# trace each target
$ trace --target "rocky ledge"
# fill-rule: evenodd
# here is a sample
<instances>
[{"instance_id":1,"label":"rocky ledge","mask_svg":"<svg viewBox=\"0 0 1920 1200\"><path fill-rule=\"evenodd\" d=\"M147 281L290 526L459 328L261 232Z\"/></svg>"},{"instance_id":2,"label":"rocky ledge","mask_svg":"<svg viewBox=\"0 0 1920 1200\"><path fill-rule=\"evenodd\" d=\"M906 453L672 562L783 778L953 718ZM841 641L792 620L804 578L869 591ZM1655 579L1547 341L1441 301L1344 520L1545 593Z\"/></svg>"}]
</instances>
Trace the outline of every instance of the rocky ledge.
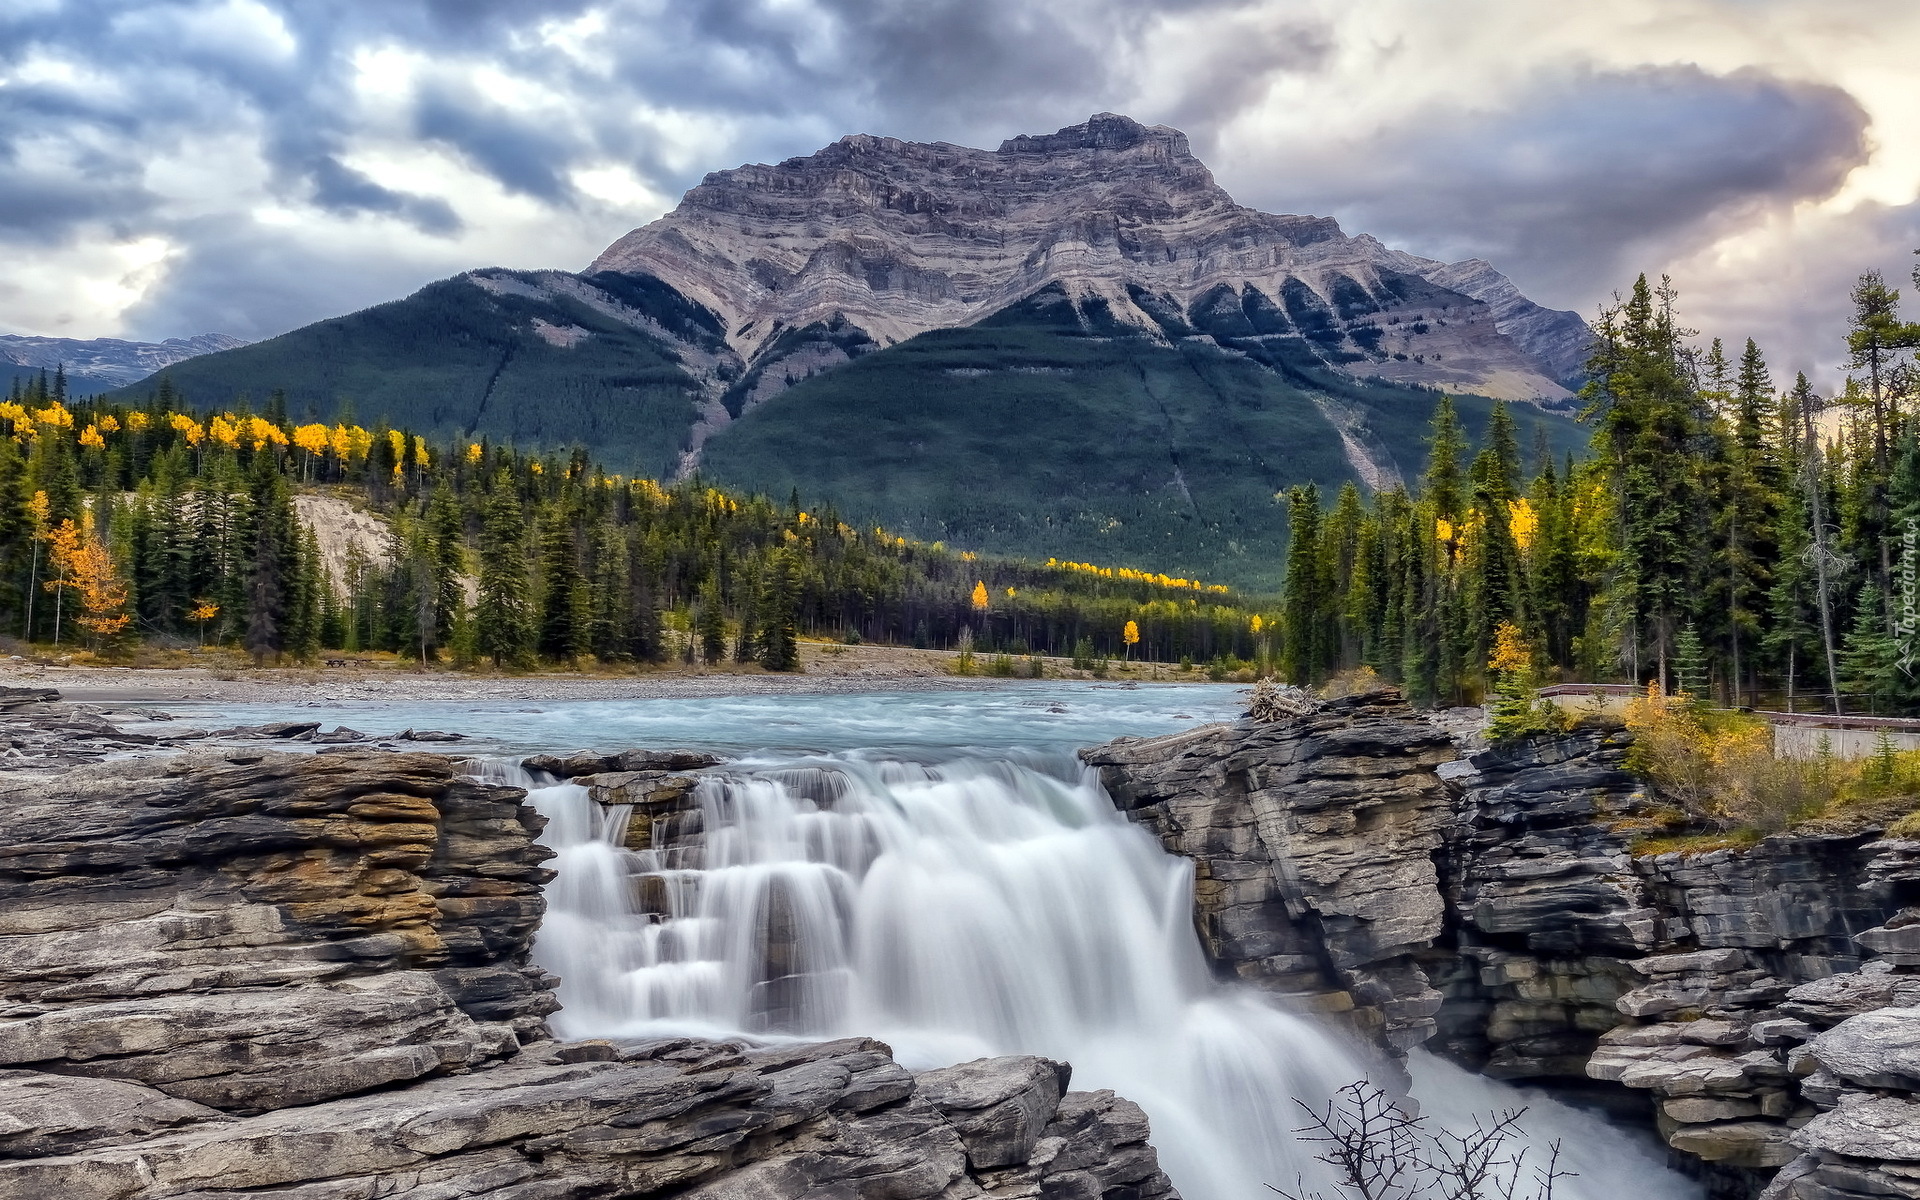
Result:
<instances>
[{"instance_id":1,"label":"rocky ledge","mask_svg":"<svg viewBox=\"0 0 1920 1200\"><path fill-rule=\"evenodd\" d=\"M271 1195L289 1200L343 1200L398 1195L457 1197L981 1197L1154 1200L1176 1195L1158 1167L1142 1111L1108 1092L1068 1092L1069 1067L1033 1057L991 1059L913 1076L869 1039L764 1048L689 1040L555 1043L546 1028L556 982L528 961L550 854L533 840L543 823L520 789L476 781L440 755L360 751L302 755L230 748L0 777L0 1200ZM610 793L661 794L646 781L698 763L643 757L590 764Z\"/></svg>"},{"instance_id":2,"label":"rocky ledge","mask_svg":"<svg viewBox=\"0 0 1920 1200\"><path fill-rule=\"evenodd\" d=\"M1637 855L1632 842L1658 800L1623 766L1629 736L1604 727L1457 754L1440 731L1387 692L1344 698L1290 719L1216 726L1156 739L1125 739L1083 752L1124 811L1196 863L1196 922L1217 969L1325 1011L1346 1011L1391 1049L1420 1043L1494 1077L1558 1085L1655 1124L1681 1163L1708 1180L1712 1196L1807 1200L1920 1194L1920 921L1920 843L1886 839L1874 828L1776 835L1747 850Z\"/></svg>"}]
</instances>

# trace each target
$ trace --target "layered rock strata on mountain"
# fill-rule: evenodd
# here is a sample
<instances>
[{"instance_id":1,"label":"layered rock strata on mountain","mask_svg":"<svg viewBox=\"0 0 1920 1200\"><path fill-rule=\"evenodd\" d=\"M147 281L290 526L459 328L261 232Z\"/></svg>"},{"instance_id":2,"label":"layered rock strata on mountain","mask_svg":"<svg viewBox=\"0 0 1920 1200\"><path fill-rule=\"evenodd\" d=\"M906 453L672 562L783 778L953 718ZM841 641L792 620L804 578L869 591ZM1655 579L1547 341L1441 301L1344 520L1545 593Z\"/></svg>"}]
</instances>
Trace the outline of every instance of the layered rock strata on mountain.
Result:
<instances>
[{"instance_id":1,"label":"layered rock strata on mountain","mask_svg":"<svg viewBox=\"0 0 1920 1200\"><path fill-rule=\"evenodd\" d=\"M617 240L588 269L657 277L721 318L730 345L756 367L781 362L753 395L928 329L966 326L1054 285L1157 337L1208 336L1210 331L1295 342L1303 355L1361 376L1432 385L1508 399L1562 401L1584 322L1534 305L1483 261L1446 264L1389 249L1371 236L1348 237L1331 218L1263 213L1234 203L1174 130L1103 113L1050 135L1013 137L992 151L855 134L805 157L711 173L668 215Z\"/></svg>"},{"instance_id":2,"label":"layered rock strata on mountain","mask_svg":"<svg viewBox=\"0 0 1920 1200\"><path fill-rule=\"evenodd\" d=\"M310 1200L397 1195L460 1197L600 1196L759 1197L827 1195L895 1200L1046 1196L1090 1200L1178 1200L1158 1165L1143 1112L1109 1092L1068 1092L1068 1065L1031 1057L992 1058L913 1076L870 1039L758 1049L690 1039L556 1044L545 1031L554 981L527 962L550 874L523 789L475 781L442 756L355 752L297 755L230 749L8 777L0 786L0 1200L66 1196L123 1200L255 1193ZM552 761L616 775L605 787L660 799L640 778L712 765L703 755L634 753Z\"/></svg>"},{"instance_id":3,"label":"layered rock strata on mountain","mask_svg":"<svg viewBox=\"0 0 1920 1200\"><path fill-rule=\"evenodd\" d=\"M1222 972L1325 1011L1346 1013L1358 1028L1403 1051L1431 1036L1442 998L1414 959L1443 933L1445 912L1434 859L1450 816L1451 796L1434 769L1455 754L1445 735L1415 717L1395 693L1348 696L1292 721L1211 726L1161 738L1120 740L1081 752L1125 814L1153 831L1169 850L1194 861L1196 919L1207 954Z\"/></svg>"}]
</instances>

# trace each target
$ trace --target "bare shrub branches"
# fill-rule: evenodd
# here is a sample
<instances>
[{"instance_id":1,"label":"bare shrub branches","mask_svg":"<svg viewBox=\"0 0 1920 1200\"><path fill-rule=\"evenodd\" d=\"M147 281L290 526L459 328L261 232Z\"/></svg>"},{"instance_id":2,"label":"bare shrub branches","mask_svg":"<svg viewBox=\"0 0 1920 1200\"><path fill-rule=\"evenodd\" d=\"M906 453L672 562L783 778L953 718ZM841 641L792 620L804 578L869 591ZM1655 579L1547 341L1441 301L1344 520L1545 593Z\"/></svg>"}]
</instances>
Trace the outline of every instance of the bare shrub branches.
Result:
<instances>
[{"instance_id":1,"label":"bare shrub branches","mask_svg":"<svg viewBox=\"0 0 1920 1200\"><path fill-rule=\"evenodd\" d=\"M1430 1127L1424 1117L1412 1116L1390 1095L1367 1082L1348 1084L1320 1111L1296 1099L1309 1123L1296 1131L1303 1140L1325 1147L1315 1158L1333 1168L1338 1178L1332 1193L1307 1189L1303 1180L1292 1191L1271 1187L1283 1200L1552 1200L1554 1182L1572 1174L1558 1168L1560 1145L1552 1142L1543 1161L1529 1161L1531 1147L1513 1144L1522 1136L1518 1123L1524 1108L1476 1118L1472 1130L1458 1132Z\"/></svg>"}]
</instances>

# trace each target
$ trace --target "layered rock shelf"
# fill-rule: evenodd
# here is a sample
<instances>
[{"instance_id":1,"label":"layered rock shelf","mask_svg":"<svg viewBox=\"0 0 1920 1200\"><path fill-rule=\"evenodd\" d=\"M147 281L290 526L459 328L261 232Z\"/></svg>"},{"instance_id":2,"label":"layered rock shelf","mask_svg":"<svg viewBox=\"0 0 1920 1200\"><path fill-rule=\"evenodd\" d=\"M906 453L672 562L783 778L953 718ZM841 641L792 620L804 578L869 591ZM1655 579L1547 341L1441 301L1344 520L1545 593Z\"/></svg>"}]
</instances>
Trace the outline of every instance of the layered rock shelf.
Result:
<instances>
[{"instance_id":1,"label":"layered rock shelf","mask_svg":"<svg viewBox=\"0 0 1920 1200\"><path fill-rule=\"evenodd\" d=\"M695 1040L556 1042L547 1029L556 981L528 961L550 853L533 840L544 823L519 788L478 781L445 756L363 750L294 754L232 746L76 767L38 739L25 768L0 778L0 1200L118 1200L248 1194L312 1200L380 1197L768 1197L1178 1199L1158 1165L1142 1110L1110 1092L1069 1092L1070 1066L1033 1057L989 1059L914 1076L870 1039L768 1048ZM674 773L712 760L639 753L590 766L611 803L678 804ZM44 708L22 725L36 740L63 722L90 746L143 747L108 735L111 725Z\"/></svg>"},{"instance_id":2,"label":"layered rock shelf","mask_svg":"<svg viewBox=\"0 0 1920 1200\"><path fill-rule=\"evenodd\" d=\"M1218 970L1322 1011L1341 1012L1394 1049L1422 1044L1497 1078L1552 1084L1651 1123L1717 1197L1817 1200L1920 1196L1920 931L1920 842L1884 838L1876 828L1777 835L1747 850L1635 855L1631 841L1658 800L1622 765L1630 740L1621 730L1595 729L1456 755L1441 732L1386 692L1345 698L1285 721L1217 726L1157 739L1126 739L1082 752L1125 812L1196 863L1196 924Z\"/></svg>"}]
</instances>

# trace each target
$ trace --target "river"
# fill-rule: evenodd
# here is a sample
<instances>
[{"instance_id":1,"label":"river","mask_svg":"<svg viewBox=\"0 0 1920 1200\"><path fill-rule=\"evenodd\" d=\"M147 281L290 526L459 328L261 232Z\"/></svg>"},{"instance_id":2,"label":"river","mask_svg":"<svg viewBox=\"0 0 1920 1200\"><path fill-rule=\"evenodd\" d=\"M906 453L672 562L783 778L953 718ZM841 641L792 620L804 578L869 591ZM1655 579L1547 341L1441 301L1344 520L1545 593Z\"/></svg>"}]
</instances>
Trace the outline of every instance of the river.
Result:
<instances>
[{"instance_id":1,"label":"river","mask_svg":"<svg viewBox=\"0 0 1920 1200\"><path fill-rule=\"evenodd\" d=\"M1188 1200L1242 1200L1314 1178L1313 1148L1292 1135L1305 1105L1320 1106L1340 1085L1389 1073L1333 1027L1211 976L1191 924L1192 867L1121 816L1071 751L1124 734L1161 734L1236 714L1239 688L1039 684L987 690L532 704L281 705L220 708L223 720L320 719L380 733L403 725L468 733L494 775L523 783L550 823L543 838L559 853L535 957L563 980L556 1032L568 1037L638 1037L674 1033L773 1040L869 1035L888 1042L906 1065L926 1068L994 1054L1037 1053L1072 1063L1075 1089L1112 1088L1148 1111L1163 1166ZM1491 1110L1523 1106L1535 1158L1556 1138L1575 1177L1558 1185L1558 1200L1613 1200L1625 1184L1642 1200L1695 1200L1701 1190L1663 1165L1659 1144L1536 1093L1524 1093L1415 1054L1415 1092L1432 1119L1455 1127ZM697 853L623 850L625 810L600 808L579 787L521 773L505 755L679 745L725 753L729 768L698 792L705 832Z\"/></svg>"}]
</instances>

